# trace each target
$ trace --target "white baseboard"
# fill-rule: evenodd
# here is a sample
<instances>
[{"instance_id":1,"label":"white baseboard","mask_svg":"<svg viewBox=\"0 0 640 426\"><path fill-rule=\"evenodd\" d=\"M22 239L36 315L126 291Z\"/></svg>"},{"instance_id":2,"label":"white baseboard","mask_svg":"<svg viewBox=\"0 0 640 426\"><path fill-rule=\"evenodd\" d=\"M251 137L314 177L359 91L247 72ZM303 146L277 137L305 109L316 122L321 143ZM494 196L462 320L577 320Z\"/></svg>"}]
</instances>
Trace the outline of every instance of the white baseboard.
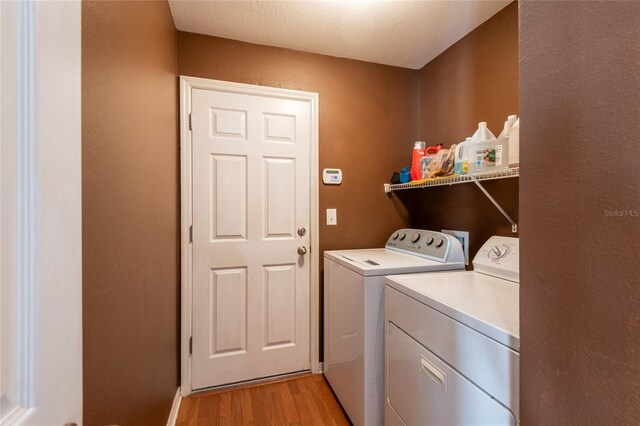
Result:
<instances>
[{"instance_id":1,"label":"white baseboard","mask_svg":"<svg viewBox=\"0 0 640 426\"><path fill-rule=\"evenodd\" d=\"M323 362L319 362L319 369L318 373L321 374L324 372L324 364Z\"/></svg>"},{"instance_id":2,"label":"white baseboard","mask_svg":"<svg viewBox=\"0 0 640 426\"><path fill-rule=\"evenodd\" d=\"M180 387L178 387L173 403L171 411L167 422L167 426L175 426L178 416L181 399Z\"/></svg>"}]
</instances>

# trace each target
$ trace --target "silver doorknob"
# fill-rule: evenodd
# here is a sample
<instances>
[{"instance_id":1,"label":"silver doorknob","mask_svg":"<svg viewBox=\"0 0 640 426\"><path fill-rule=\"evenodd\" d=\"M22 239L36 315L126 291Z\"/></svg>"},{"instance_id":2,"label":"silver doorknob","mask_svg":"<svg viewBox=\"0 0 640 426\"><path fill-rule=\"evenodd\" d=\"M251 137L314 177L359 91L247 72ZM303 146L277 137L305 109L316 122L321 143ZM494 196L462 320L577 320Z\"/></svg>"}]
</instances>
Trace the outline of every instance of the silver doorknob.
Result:
<instances>
[{"instance_id":1,"label":"silver doorknob","mask_svg":"<svg viewBox=\"0 0 640 426\"><path fill-rule=\"evenodd\" d=\"M300 236L304 236L306 233L306 229L303 227L299 227L297 231L298 235Z\"/></svg>"},{"instance_id":2,"label":"silver doorknob","mask_svg":"<svg viewBox=\"0 0 640 426\"><path fill-rule=\"evenodd\" d=\"M302 256L306 254L307 252L307 251L306 247L302 246L301 246L297 248L297 253Z\"/></svg>"}]
</instances>

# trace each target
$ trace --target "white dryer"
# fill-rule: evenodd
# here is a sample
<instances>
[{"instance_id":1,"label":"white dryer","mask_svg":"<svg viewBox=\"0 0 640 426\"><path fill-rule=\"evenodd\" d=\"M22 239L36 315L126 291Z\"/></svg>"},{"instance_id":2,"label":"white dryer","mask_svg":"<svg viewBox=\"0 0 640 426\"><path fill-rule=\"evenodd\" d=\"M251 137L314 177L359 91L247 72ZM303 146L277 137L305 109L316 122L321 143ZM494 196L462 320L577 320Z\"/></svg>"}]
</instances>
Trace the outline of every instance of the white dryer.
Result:
<instances>
[{"instance_id":1,"label":"white dryer","mask_svg":"<svg viewBox=\"0 0 640 426\"><path fill-rule=\"evenodd\" d=\"M473 261L474 270L451 273L415 274L386 277L385 298L386 359L385 366L385 425L514 425L518 423L519 406L519 246L517 238L499 237L493 236L485 243Z\"/></svg>"},{"instance_id":2,"label":"white dryer","mask_svg":"<svg viewBox=\"0 0 640 426\"><path fill-rule=\"evenodd\" d=\"M402 229L393 233L384 248L355 250L329 251L324 252L324 373L330 385L353 424L372 426L383 424L384 408L384 316L383 293L385 275L459 269L464 269L464 253L459 241L449 235L431 231L411 229Z\"/></svg>"}]
</instances>

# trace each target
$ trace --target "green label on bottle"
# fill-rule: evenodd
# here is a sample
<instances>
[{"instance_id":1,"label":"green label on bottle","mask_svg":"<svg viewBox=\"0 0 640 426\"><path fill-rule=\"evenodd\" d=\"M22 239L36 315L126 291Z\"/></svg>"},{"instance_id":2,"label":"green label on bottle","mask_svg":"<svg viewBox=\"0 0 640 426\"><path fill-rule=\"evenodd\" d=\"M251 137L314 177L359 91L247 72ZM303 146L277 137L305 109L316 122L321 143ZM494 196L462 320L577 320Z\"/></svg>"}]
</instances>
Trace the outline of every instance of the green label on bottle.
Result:
<instances>
[{"instance_id":1,"label":"green label on bottle","mask_svg":"<svg viewBox=\"0 0 640 426\"><path fill-rule=\"evenodd\" d=\"M481 149L476 151L476 167L480 168L485 167L495 166L496 160L496 154L495 149Z\"/></svg>"},{"instance_id":2,"label":"green label on bottle","mask_svg":"<svg viewBox=\"0 0 640 426\"><path fill-rule=\"evenodd\" d=\"M496 157L495 149L491 149L493 150L487 150L487 157L488 165L490 166L495 165Z\"/></svg>"}]
</instances>

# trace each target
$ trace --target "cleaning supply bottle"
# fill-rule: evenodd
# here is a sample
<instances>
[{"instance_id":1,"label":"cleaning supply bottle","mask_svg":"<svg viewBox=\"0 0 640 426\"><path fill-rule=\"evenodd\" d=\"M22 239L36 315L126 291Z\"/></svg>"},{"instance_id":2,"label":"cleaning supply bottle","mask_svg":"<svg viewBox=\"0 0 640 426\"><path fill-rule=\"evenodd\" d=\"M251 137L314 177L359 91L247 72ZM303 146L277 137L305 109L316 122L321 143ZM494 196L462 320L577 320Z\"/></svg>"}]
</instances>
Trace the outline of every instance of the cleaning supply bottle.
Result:
<instances>
[{"instance_id":1,"label":"cleaning supply bottle","mask_svg":"<svg viewBox=\"0 0 640 426\"><path fill-rule=\"evenodd\" d=\"M470 142L467 147L468 163L468 173L480 173L494 170L495 166L495 149L497 141L494 135L487 127L487 122L480 122L478 129L474 134Z\"/></svg>"},{"instance_id":2,"label":"cleaning supply bottle","mask_svg":"<svg viewBox=\"0 0 640 426\"><path fill-rule=\"evenodd\" d=\"M495 165L497 170L501 170L509 168L508 154L509 156L509 131L517 119L517 115L509 115L507 119L504 124L504 128L498 137L497 140L495 152Z\"/></svg>"},{"instance_id":3,"label":"cleaning supply bottle","mask_svg":"<svg viewBox=\"0 0 640 426\"><path fill-rule=\"evenodd\" d=\"M442 143L438 143L435 147L430 147L426 148L426 150L427 154L431 154L435 155L436 154L444 148L442 147L444 147Z\"/></svg>"},{"instance_id":4,"label":"cleaning supply bottle","mask_svg":"<svg viewBox=\"0 0 640 426\"><path fill-rule=\"evenodd\" d=\"M465 143L464 156L462 166L462 171L465 175L469 172L468 165L468 149L472 139L471 137L467 137Z\"/></svg>"},{"instance_id":5,"label":"cleaning supply bottle","mask_svg":"<svg viewBox=\"0 0 640 426\"><path fill-rule=\"evenodd\" d=\"M454 161L454 173L461 175L467 174L468 168L468 163L467 148L471 139L469 136L464 142L460 142L456 147Z\"/></svg>"},{"instance_id":6,"label":"cleaning supply bottle","mask_svg":"<svg viewBox=\"0 0 640 426\"><path fill-rule=\"evenodd\" d=\"M519 117L509 131L509 144L508 163L509 167L519 167Z\"/></svg>"},{"instance_id":7,"label":"cleaning supply bottle","mask_svg":"<svg viewBox=\"0 0 640 426\"><path fill-rule=\"evenodd\" d=\"M422 141L415 141L412 159L411 174L410 172L411 180L413 181L422 179L422 175L420 166L420 162L422 158L426 155L426 142Z\"/></svg>"}]
</instances>

